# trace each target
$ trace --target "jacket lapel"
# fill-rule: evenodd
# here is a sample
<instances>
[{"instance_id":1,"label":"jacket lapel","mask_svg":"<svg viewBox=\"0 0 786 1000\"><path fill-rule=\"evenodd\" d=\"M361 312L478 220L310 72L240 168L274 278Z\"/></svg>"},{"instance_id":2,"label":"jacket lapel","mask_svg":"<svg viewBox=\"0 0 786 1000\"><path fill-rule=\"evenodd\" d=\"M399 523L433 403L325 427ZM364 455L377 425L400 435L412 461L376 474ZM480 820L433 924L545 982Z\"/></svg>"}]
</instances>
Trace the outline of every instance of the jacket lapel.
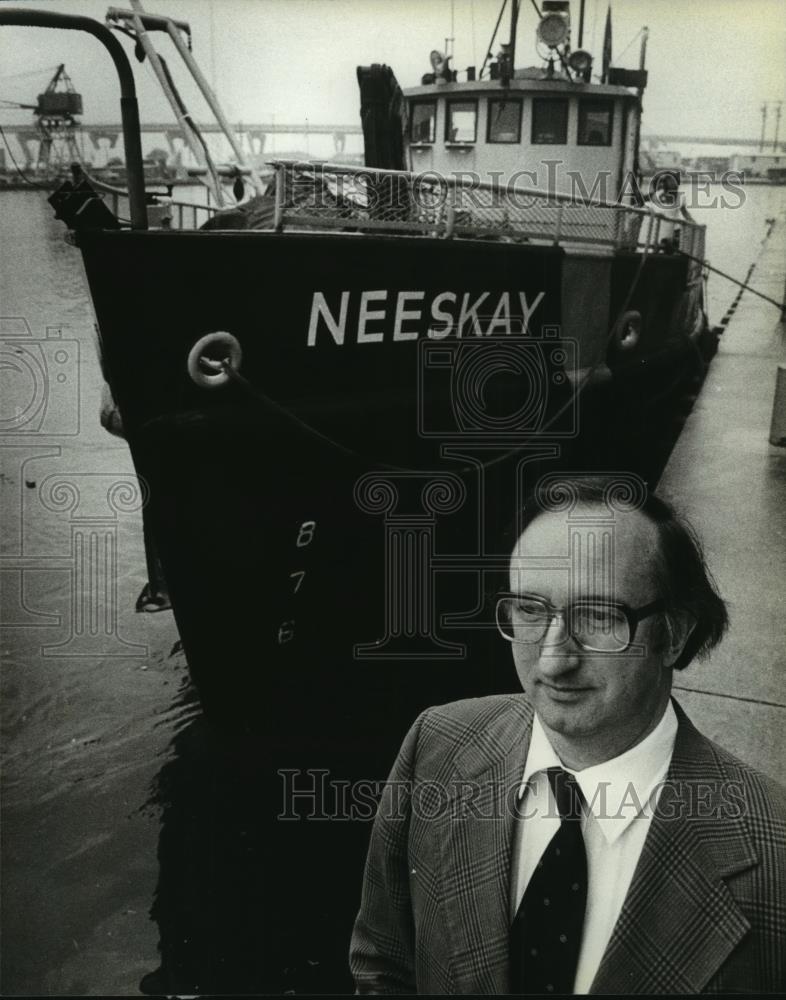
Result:
<instances>
[{"instance_id":1,"label":"jacket lapel","mask_svg":"<svg viewBox=\"0 0 786 1000\"><path fill-rule=\"evenodd\" d=\"M591 993L699 993L751 927L722 879L759 863L739 814L739 794L716 756L711 744L696 730L675 701L679 724L671 766L653 819L627 897L591 989Z\"/></svg>"},{"instance_id":2,"label":"jacket lapel","mask_svg":"<svg viewBox=\"0 0 786 1000\"><path fill-rule=\"evenodd\" d=\"M469 747L457 758L455 783L441 829L444 903L451 944L452 993L500 994L509 992L509 883L514 822L513 798L519 785L531 734L532 710L522 697L515 696L504 703L497 725L489 726L482 739Z\"/></svg>"}]
</instances>

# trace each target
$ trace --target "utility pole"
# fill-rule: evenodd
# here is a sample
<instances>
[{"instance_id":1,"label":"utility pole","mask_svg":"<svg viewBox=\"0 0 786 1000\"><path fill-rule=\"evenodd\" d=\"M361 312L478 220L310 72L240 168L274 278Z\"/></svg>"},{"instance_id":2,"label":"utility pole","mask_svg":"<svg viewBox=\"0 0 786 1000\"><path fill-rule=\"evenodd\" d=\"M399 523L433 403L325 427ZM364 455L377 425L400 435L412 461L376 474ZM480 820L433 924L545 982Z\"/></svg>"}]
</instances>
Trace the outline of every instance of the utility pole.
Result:
<instances>
[{"instance_id":1,"label":"utility pole","mask_svg":"<svg viewBox=\"0 0 786 1000\"><path fill-rule=\"evenodd\" d=\"M759 148L760 152L764 150L765 133L767 116L767 103L766 101L761 105L762 121L762 127Z\"/></svg>"},{"instance_id":2,"label":"utility pole","mask_svg":"<svg viewBox=\"0 0 786 1000\"><path fill-rule=\"evenodd\" d=\"M777 153L779 130L782 107L782 101L778 101L775 112L776 116L775 132L773 142L773 151Z\"/></svg>"}]
</instances>

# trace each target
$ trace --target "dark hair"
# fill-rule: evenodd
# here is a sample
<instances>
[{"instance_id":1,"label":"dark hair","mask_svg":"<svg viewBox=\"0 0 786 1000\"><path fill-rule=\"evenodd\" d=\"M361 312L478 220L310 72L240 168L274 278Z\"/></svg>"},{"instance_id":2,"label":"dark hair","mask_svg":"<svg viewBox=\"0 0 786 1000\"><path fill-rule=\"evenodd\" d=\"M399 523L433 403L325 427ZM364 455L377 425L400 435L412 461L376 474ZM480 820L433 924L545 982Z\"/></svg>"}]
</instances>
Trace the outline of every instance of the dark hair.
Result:
<instances>
[{"instance_id":1,"label":"dark hair","mask_svg":"<svg viewBox=\"0 0 786 1000\"><path fill-rule=\"evenodd\" d=\"M685 611L694 619L695 625L673 669L683 669L696 657L706 656L720 641L729 625L727 609L705 560L699 539L692 527L678 517L668 503L649 490L645 482L636 475L619 473L606 475L569 475L549 474L541 479L525 500L513 529L515 534L509 549L540 514L551 511L566 511L579 504L597 504L618 512L639 510L657 529L658 547L655 564L655 579L658 595L666 604L666 612Z\"/></svg>"}]
</instances>

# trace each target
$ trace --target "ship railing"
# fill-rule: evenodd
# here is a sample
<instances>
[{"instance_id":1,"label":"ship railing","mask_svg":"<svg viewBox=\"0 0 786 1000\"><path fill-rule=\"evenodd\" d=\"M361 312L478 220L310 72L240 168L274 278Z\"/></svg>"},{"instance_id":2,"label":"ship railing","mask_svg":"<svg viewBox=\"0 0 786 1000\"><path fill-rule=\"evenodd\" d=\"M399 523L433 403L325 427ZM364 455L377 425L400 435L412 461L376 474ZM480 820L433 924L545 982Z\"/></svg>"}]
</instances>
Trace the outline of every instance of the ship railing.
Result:
<instances>
[{"instance_id":1,"label":"ship railing","mask_svg":"<svg viewBox=\"0 0 786 1000\"><path fill-rule=\"evenodd\" d=\"M675 220L650 202L642 206L598 200L584 200L569 194L432 173L414 173L308 161L278 160L270 162L275 174L275 201L274 228L280 231L288 229L334 229L408 234L444 238L492 239L501 241L545 243L562 246L573 244L606 248L650 251L661 248L662 233L668 233L671 246L703 258L704 227L684 216L675 227Z\"/></svg>"},{"instance_id":2,"label":"ship railing","mask_svg":"<svg viewBox=\"0 0 786 1000\"><path fill-rule=\"evenodd\" d=\"M208 199L208 204L172 198L168 194L146 191L148 224L152 228L169 228L181 230L198 229L206 220L220 211L220 207L209 203L209 189L205 188ZM90 185L104 197L116 218L124 220L128 210L128 191L124 188L110 184L80 167L80 173L86 178Z\"/></svg>"}]
</instances>

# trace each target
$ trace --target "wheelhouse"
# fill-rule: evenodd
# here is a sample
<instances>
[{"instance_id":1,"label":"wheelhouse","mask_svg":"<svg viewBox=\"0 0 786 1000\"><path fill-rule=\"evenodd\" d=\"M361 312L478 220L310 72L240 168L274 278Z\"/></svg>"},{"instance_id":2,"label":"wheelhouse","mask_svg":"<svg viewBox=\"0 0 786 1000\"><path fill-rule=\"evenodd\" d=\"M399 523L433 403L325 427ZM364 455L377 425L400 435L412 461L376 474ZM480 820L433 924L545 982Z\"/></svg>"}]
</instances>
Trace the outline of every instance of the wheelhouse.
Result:
<instances>
[{"instance_id":1,"label":"wheelhouse","mask_svg":"<svg viewBox=\"0 0 786 1000\"><path fill-rule=\"evenodd\" d=\"M498 80L435 83L406 90L408 121L406 140L408 169L418 173L431 171L464 179L474 175L484 182L498 183L513 180L545 190L581 194L612 201L628 190L625 180L635 172L640 103L637 93L623 86L544 78L545 70L520 70L503 88Z\"/></svg>"}]
</instances>

